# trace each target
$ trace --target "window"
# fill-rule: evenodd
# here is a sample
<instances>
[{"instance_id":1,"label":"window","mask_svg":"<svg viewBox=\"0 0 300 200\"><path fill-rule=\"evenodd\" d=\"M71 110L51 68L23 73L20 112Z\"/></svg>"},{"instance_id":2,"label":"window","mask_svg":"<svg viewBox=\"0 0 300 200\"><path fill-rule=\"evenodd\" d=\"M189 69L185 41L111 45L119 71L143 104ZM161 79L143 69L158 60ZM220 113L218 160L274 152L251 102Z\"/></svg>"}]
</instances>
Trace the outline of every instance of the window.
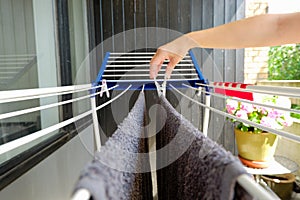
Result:
<instances>
[{"instance_id":1,"label":"window","mask_svg":"<svg viewBox=\"0 0 300 200\"><path fill-rule=\"evenodd\" d=\"M91 82L84 77L89 76L89 66L82 64L88 54L88 39L86 9L86 1L82 0L69 0L61 1L45 0L41 1L33 0L22 0L14 1L0 0L0 92L9 91L13 93L31 91L22 89L46 88L50 88L76 84L86 84ZM33 141L20 146L4 153L0 153L0 170L1 180L0 189L4 186L55 150L71 138L70 132L77 132L73 125L72 127L56 130ZM54 125L73 116L73 112L77 114L89 109L89 102L87 101L75 106L71 104L49 108L16 116L10 117L0 118L0 145L3 145L46 128ZM0 115L12 112L51 104L72 98L72 95L59 95L57 96L45 97L33 99L28 99L20 101L0 103ZM13 173L14 169L21 163L25 164L25 168L19 169L18 173ZM11 172L7 173L9 168Z\"/></svg>"}]
</instances>

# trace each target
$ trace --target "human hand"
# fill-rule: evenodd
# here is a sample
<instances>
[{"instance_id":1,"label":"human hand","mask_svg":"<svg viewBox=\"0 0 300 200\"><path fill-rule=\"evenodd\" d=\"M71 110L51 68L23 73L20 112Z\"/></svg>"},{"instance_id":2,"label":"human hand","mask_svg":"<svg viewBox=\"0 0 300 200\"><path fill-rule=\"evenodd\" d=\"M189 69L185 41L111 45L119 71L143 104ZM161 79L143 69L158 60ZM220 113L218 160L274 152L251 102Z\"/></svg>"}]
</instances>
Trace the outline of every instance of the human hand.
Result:
<instances>
[{"instance_id":1,"label":"human hand","mask_svg":"<svg viewBox=\"0 0 300 200\"><path fill-rule=\"evenodd\" d=\"M171 75L172 71L175 67L184 57L190 48L192 48L198 46L198 44L189 37L186 35L184 35L169 43L158 48L157 52L156 53L153 57L150 62L150 78L155 78L160 70L165 60L168 60L169 62L167 65L165 74L167 79L169 79Z\"/></svg>"},{"instance_id":2,"label":"human hand","mask_svg":"<svg viewBox=\"0 0 300 200\"><path fill-rule=\"evenodd\" d=\"M169 79L171 75L173 69L175 68L176 64L180 62L181 59L182 61L183 56L181 56L163 49L164 48L159 48L156 53L153 57L150 62L150 78L155 78L160 70L165 60L169 60L169 62L167 65L165 73L167 79Z\"/></svg>"}]
</instances>

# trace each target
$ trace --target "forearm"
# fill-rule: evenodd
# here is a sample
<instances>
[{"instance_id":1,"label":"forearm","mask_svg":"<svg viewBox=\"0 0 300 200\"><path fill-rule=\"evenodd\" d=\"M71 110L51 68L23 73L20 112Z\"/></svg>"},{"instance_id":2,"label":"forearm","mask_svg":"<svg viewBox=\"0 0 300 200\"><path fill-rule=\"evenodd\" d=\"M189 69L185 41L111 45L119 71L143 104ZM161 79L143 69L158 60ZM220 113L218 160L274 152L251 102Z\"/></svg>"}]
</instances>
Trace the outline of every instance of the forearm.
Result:
<instances>
[{"instance_id":1,"label":"forearm","mask_svg":"<svg viewBox=\"0 0 300 200\"><path fill-rule=\"evenodd\" d=\"M189 49L196 47L209 48L234 49L241 48L253 47L272 46L285 44L300 43L300 11L299 13L270 15L271 14L257 16L237 21L209 29L189 33L182 36L171 42L160 47L159 48L151 60L150 65L150 78L155 78L165 60L170 60L166 69L166 75L169 77L173 68L182 59Z\"/></svg>"},{"instance_id":2,"label":"forearm","mask_svg":"<svg viewBox=\"0 0 300 200\"><path fill-rule=\"evenodd\" d=\"M295 14L277 15L262 15L244 19L223 25L213 28L189 33L184 36L190 38L190 41L196 42L200 47L205 48L220 48L229 49L242 48L253 47L270 46L286 44L293 43L300 43L300 13L293 13ZM193 42L189 44L192 49L194 46Z\"/></svg>"}]
</instances>

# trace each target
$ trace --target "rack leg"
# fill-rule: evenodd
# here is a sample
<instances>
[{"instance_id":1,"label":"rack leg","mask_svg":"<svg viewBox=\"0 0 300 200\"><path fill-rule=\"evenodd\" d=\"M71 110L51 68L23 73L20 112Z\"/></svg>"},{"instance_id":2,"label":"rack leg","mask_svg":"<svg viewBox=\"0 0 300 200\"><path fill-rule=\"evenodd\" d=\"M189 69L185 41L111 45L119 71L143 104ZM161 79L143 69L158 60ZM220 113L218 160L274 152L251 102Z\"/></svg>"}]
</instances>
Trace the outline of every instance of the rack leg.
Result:
<instances>
[{"instance_id":1,"label":"rack leg","mask_svg":"<svg viewBox=\"0 0 300 200\"><path fill-rule=\"evenodd\" d=\"M81 189L79 190L73 195L72 200L89 200L91 196L91 195L88 190L84 189Z\"/></svg>"},{"instance_id":2,"label":"rack leg","mask_svg":"<svg viewBox=\"0 0 300 200\"><path fill-rule=\"evenodd\" d=\"M96 105L96 97L91 97L92 116L93 120L94 134L95 141L96 145L96 150L99 151L100 151L101 145L101 141L99 127L97 114Z\"/></svg>"},{"instance_id":3,"label":"rack leg","mask_svg":"<svg viewBox=\"0 0 300 200\"><path fill-rule=\"evenodd\" d=\"M203 133L206 137L208 133L209 118L210 110L207 108L205 108L204 116L203 127ZM205 102L206 106L210 107L211 97L210 95L206 95L206 97Z\"/></svg>"}]
</instances>

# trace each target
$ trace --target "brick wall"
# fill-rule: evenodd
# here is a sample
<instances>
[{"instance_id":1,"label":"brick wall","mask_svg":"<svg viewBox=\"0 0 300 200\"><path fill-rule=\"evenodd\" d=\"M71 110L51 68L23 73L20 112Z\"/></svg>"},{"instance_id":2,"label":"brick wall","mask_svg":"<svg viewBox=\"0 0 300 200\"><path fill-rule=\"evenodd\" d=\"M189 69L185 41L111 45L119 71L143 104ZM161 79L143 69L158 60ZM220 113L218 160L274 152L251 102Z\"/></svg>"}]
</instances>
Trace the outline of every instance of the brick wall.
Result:
<instances>
[{"instance_id":1,"label":"brick wall","mask_svg":"<svg viewBox=\"0 0 300 200\"><path fill-rule=\"evenodd\" d=\"M263 47L261 48L246 48L245 50L244 73L244 82L246 83L250 83L254 84L258 81L262 80L266 80L268 76L267 62L268 60L268 52L269 48L267 47ZM270 0L246 0L246 17L250 17L256 15L264 14L267 13L268 9L268 1ZM258 30L252 30L255 31L260 31Z\"/></svg>"}]
</instances>

